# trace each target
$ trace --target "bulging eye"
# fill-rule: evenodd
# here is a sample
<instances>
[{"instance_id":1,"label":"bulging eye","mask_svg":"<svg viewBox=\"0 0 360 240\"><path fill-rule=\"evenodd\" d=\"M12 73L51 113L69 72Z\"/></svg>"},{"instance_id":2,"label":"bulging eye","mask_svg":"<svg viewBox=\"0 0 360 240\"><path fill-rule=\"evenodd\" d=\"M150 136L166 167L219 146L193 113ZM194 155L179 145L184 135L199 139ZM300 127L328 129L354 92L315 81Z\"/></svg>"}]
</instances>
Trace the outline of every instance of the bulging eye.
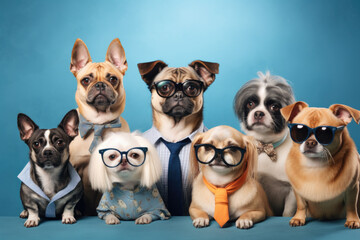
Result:
<instances>
[{"instance_id":1,"label":"bulging eye","mask_svg":"<svg viewBox=\"0 0 360 240\"><path fill-rule=\"evenodd\" d=\"M86 77L81 80L81 84L86 87L90 84L90 79L87 77Z\"/></svg>"},{"instance_id":2,"label":"bulging eye","mask_svg":"<svg viewBox=\"0 0 360 240\"><path fill-rule=\"evenodd\" d=\"M109 156L109 160L113 161L114 160L115 160L117 156L115 155L117 154L112 154L110 155Z\"/></svg>"},{"instance_id":3,"label":"bulging eye","mask_svg":"<svg viewBox=\"0 0 360 240\"><path fill-rule=\"evenodd\" d=\"M133 153L129 156L134 159L138 159L140 156L140 155L136 153Z\"/></svg>"},{"instance_id":4,"label":"bulging eye","mask_svg":"<svg viewBox=\"0 0 360 240\"><path fill-rule=\"evenodd\" d=\"M252 101L248 101L247 106L248 109L253 109L255 107L255 103Z\"/></svg>"},{"instance_id":5,"label":"bulging eye","mask_svg":"<svg viewBox=\"0 0 360 240\"><path fill-rule=\"evenodd\" d=\"M40 148L41 145L40 142L36 141L34 142L33 143L33 147L36 149Z\"/></svg>"},{"instance_id":6,"label":"bulging eye","mask_svg":"<svg viewBox=\"0 0 360 240\"><path fill-rule=\"evenodd\" d=\"M58 139L56 142L57 145L60 146L64 146L65 144L65 143L62 139Z\"/></svg>"},{"instance_id":7,"label":"bulging eye","mask_svg":"<svg viewBox=\"0 0 360 240\"><path fill-rule=\"evenodd\" d=\"M109 78L109 82L114 86L118 83L118 78L114 76L113 76Z\"/></svg>"},{"instance_id":8,"label":"bulging eye","mask_svg":"<svg viewBox=\"0 0 360 240\"><path fill-rule=\"evenodd\" d=\"M280 110L280 106L276 104L272 104L270 107L270 110L274 112L276 112Z\"/></svg>"}]
</instances>

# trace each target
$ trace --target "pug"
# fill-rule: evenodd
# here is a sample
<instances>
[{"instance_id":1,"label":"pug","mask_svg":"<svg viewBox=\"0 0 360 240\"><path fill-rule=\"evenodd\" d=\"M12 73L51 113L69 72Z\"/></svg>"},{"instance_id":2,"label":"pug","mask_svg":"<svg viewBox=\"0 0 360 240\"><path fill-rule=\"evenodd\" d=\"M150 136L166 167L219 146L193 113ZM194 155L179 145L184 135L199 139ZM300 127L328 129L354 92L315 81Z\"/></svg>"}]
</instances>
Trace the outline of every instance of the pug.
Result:
<instances>
[{"instance_id":1,"label":"pug","mask_svg":"<svg viewBox=\"0 0 360 240\"><path fill-rule=\"evenodd\" d=\"M219 64L215 63L198 60L192 62L186 67L169 67L164 61L158 60L153 62L141 63L138 64L139 71L143 80L147 85L151 93L151 102L153 122L153 127L144 133L144 137L148 139L156 148L159 153L162 164L162 177L157 185L166 205L172 215L188 215L188 210L191 200L191 187L192 183L189 179L189 154L191 146L191 142L196 133L206 131L203 122L203 95L206 90L215 80L215 76L219 71ZM181 145L180 149L175 147Z\"/></svg>"},{"instance_id":2,"label":"pug","mask_svg":"<svg viewBox=\"0 0 360 240\"><path fill-rule=\"evenodd\" d=\"M77 82L77 88L75 97L78 107L77 111L80 119L79 130L80 134L76 137L70 145L70 151L71 155L70 162L78 172L82 179L84 187L84 196L81 202L79 210L85 215L96 215L96 208L100 199L101 194L92 190L89 180L88 171L88 166L91 153L101 139L101 135L109 131L121 131L130 132L129 127L126 121L120 116L124 110L126 96L123 84L123 78L128 67L124 50L119 39L114 39L110 44L107 51L105 62L97 63L92 61L87 47L81 39L77 39L73 47L71 57L70 70L76 78Z\"/></svg>"}]
</instances>

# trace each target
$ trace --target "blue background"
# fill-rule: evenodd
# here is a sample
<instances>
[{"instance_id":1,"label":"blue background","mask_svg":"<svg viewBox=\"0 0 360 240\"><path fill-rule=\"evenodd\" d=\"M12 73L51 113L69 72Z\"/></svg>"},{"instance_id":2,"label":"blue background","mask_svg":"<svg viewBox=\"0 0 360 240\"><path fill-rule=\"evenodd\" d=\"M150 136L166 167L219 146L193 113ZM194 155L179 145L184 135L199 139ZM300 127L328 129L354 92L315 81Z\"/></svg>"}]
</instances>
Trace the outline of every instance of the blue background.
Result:
<instances>
[{"instance_id":1,"label":"blue background","mask_svg":"<svg viewBox=\"0 0 360 240\"><path fill-rule=\"evenodd\" d=\"M127 97L126 107L123 116L133 130L145 131L152 126L150 95L137 70L137 63L161 59L171 66L184 66L196 59L220 62L220 73L213 84L205 94L204 122L208 128L225 124L239 129L239 123L233 111L233 98L238 89L247 81L257 76L256 72L269 70L274 74L283 76L291 82L297 100L306 101L310 106L327 107L334 103L341 103L360 109L359 93L360 85L359 75L360 59L360 1L308 0L294 0L194 1L162 1L158 0L144 1L76 1L72 0L52 1L33 0L29 1L1 0L0 5L0 54L1 82L0 107L1 111L0 168L0 215L17 216L21 210L19 191L20 182L16 177L28 160L28 148L19 138L16 121L17 113L22 112L28 115L42 128L52 128L58 124L67 111L76 107L75 99L76 81L69 69L71 52L75 39L80 38L87 44L93 61L104 61L107 47L114 38L120 38L125 50L129 65L124 80ZM360 146L360 127L352 122L349 126L350 132L356 143Z\"/></svg>"}]
</instances>

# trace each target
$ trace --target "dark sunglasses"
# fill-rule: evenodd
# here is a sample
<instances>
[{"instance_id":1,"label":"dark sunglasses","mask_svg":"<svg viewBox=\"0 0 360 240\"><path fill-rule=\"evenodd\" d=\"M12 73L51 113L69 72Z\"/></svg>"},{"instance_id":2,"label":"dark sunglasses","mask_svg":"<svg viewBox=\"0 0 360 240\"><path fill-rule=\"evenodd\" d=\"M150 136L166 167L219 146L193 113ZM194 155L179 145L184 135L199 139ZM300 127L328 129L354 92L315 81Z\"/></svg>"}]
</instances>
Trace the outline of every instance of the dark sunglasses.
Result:
<instances>
[{"instance_id":1,"label":"dark sunglasses","mask_svg":"<svg viewBox=\"0 0 360 240\"><path fill-rule=\"evenodd\" d=\"M194 144L195 154L198 161L199 162L203 164L209 164L214 161L217 155L220 155L223 162L228 166L232 167L237 166L242 162L246 149L239 147L235 146L231 146L223 148L224 149L219 149L214 146L210 144Z\"/></svg>"},{"instance_id":2,"label":"dark sunglasses","mask_svg":"<svg viewBox=\"0 0 360 240\"><path fill-rule=\"evenodd\" d=\"M293 124L288 124L288 126L290 130L290 135L293 141L297 143L302 143L307 140L310 136L312 134L314 134L316 139L319 143L323 145L327 145L331 144L334 138L336 130L343 130L345 126L333 127L335 126L319 126L315 128L311 128L303 124L291 123Z\"/></svg>"},{"instance_id":3,"label":"dark sunglasses","mask_svg":"<svg viewBox=\"0 0 360 240\"><path fill-rule=\"evenodd\" d=\"M159 96L166 98L172 97L177 91L182 91L186 96L191 97L196 97L200 94L203 89L204 85L202 81L194 80L187 80L186 82L182 83L175 83L174 81L168 80L164 80L152 84L149 89L151 90L154 87Z\"/></svg>"}]
</instances>

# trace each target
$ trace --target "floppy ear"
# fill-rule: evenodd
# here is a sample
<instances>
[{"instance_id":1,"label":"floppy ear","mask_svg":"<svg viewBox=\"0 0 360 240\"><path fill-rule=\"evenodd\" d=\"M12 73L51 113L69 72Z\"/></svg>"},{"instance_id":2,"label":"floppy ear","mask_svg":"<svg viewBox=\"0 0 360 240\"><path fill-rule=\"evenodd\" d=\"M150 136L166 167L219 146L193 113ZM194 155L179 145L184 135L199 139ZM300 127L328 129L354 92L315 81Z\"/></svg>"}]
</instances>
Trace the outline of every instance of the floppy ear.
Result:
<instances>
[{"instance_id":1,"label":"floppy ear","mask_svg":"<svg viewBox=\"0 0 360 240\"><path fill-rule=\"evenodd\" d=\"M292 104L285 107L281 108L281 113L285 120L291 123L295 116L296 117L303 109L308 107L308 104L304 102L300 101L297 102Z\"/></svg>"},{"instance_id":2,"label":"floppy ear","mask_svg":"<svg viewBox=\"0 0 360 240\"><path fill-rule=\"evenodd\" d=\"M112 182L109 175L107 171L107 167L103 164L101 155L98 150L103 148L101 142L92 153L90 159L88 171L90 183L91 183L91 187L95 190L99 190L101 192L110 191L112 188Z\"/></svg>"},{"instance_id":3,"label":"floppy ear","mask_svg":"<svg viewBox=\"0 0 360 240\"><path fill-rule=\"evenodd\" d=\"M78 131L79 119L77 111L74 109L72 110L70 110L64 117L58 127L64 130L66 134L72 138L72 139L78 135Z\"/></svg>"},{"instance_id":4,"label":"floppy ear","mask_svg":"<svg viewBox=\"0 0 360 240\"><path fill-rule=\"evenodd\" d=\"M119 39L117 38L110 43L106 55L106 61L108 61L112 63L117 69L119 69L122 74L125 75L126 70L128 69L128 65L124 49Z\"/></svg>"},{"instance_id":5,"label":"floppy ear","mask_svg":"<svg viewBox=\"0 0 360 240\"><path fill-rule=\"evenodd\" d=\"M77 39L73 47L71 57L70 70L74 75L76 78L77 73L88 63L92 61L87 47L84 42L80 39Z\"/></svg>"},{"instance_id":6,"label":"floppy ear","mask_svg":"<svg viewBox=\"0 0 360 240\"><path fill-rule=\"evenodd\" d=\"M245 141L246 145L246 152L244 158L247 160L248 164L248 178L254 178L256 179L257 170L258 156L257 150L254 138L250 136L244 136Z\"/></svg>"},{"instance_id":7,"label":"floppy ear","mask_svg":"<svg viewBox=\"0 0 360 240\"><path fill-rule=\"evenodd\" d=\"M147 153L146 151L146 156L145 161L142 167L143 169L140 181L140 184L145 187L150 188L160 179L162 171L161 166L161 164L157 151L153 145L147 140L143 137L139 135L138 136L136 132L131 134L132 135L133 135L140 146L149 148L148 149Z\"/></svg>"},{"instance_id":8,"label":"floppy ear","mask_svg":"<svg viewBox=\"0 0 360 240\"><path fill-rule=\"evenodd\" d=\"M344 121L345 125L349 124L352 120L353 119L358 124L359 124L360 118L360 111L357 110L352 108L345 105L338 104L334 104L329 107L329 109L333 112L335 116Z\"/></svg>"},{"instance_id":9,"label":"floppy ear","mask_svg":"<svg viewBox=\"0 0 360 240\"><path fill-rule=\"evenodd\" d=\"M199 144L202 142L203 138L203 133L200 132L196 134L191 144L189 160L190 162L190 168L188 176L189 181L193 182L193 181L199 173L200 172L199 165L198 161L197 160L195 152L194 145Z\"/></svg>"},{"instance_id":10,"label":"floppy ear","mask_svg":"<svg viewBox=\"0 0 360 240\"><path fill-rule=\"evenodd\" d=\"M34 132L36 130L40 128L26 115L21 113L19 113L17 119L18 128L19 130L21 139L26 142L31 136Z\"/></svg>"},{"instance_id":11,"label":"floppy ear","mask_svg":"<svg viewBox=\"0 0 360 240\"><path fill-rule=\"evenodd\" d=\"M201 61L202 60L196 60L189 64L189 66L193 68L201 78L205 81L206 87L210 86L213 82L215 79L215 74L218 74L219 72L219 64L217 63Z\"/></svg>"},{"instance_id":12,"label":"floppy ear","mask_svg":"<svg viewBox=\"0 0 360 240\"><path fill-rule=\"evenodd\" d=\"M164 68L168 66L166 63L160 60L157 60L155 61L143 63L138 63L138 68L141 76L144 82L150 87L150 86L152 83L157 74L161 72Z\"/></svg>"}]
</instances>

